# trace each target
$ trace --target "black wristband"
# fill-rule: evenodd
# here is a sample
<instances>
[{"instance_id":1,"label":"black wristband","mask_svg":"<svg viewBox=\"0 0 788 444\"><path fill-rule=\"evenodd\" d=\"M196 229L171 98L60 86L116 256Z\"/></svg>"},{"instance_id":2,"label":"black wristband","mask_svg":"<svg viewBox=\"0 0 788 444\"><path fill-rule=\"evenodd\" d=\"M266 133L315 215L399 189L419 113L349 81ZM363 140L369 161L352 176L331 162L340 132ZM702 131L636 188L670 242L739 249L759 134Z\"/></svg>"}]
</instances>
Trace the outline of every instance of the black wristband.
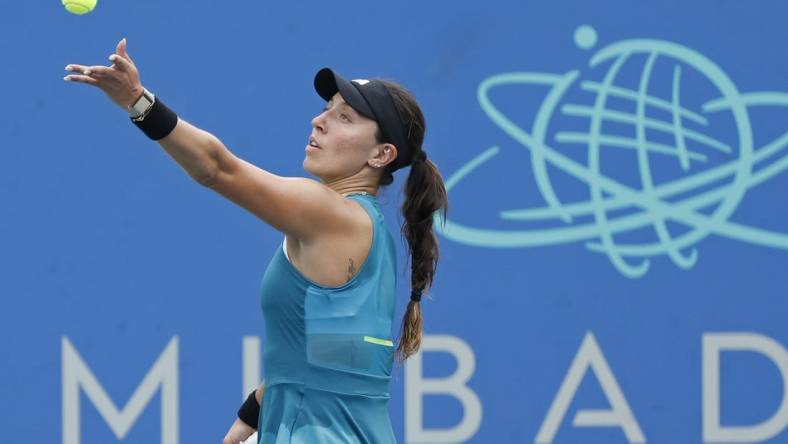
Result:
<instances>
[{"instance_id":1,"label":"black wristband","mask_svg":"<svg viewBox=\"0 0 788 444\"><path fill-rule=\"evenodd\" d=\"M170 134L177 124L178 119L177 115L164 104L157 95L150 110L145 117L141 121L137 121L131 118L132 122L146 134L151 140L159 140Z\"/></svg>"},{"instance_id":2,"label":"black wristband","mask_svg":"<svg viewBox=\"0 0 788 444\"><path fill-rule=\"evenodd\" d=\"M258 429L258 421L260 409L260 405L255 397L256 390L254 390L247 398L238 411L238 417L245 423L254 429Z\"/></svg>"}]
</instances>

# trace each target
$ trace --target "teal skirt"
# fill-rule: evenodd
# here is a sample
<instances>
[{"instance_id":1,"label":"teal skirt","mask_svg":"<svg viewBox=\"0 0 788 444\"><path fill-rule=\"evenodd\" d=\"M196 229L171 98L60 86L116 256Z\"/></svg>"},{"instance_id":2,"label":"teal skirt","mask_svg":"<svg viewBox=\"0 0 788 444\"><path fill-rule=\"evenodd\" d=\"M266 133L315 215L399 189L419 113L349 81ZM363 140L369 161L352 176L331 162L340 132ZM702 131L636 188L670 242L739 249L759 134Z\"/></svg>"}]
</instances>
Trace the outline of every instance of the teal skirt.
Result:
<instances>
[{"instance_id":1,"label":"teal skirt","mask_svg":"<svg viewBox=\"0 0 788 444\"><path fill-rule=\"evenodd\" d=\"M356 395L348 395L307 388L297 384L281 383L265 388L263 397L258 434L260 444L343 444L350 443L387 444L396 442L391 425L388 410L388 397L371 397Z\"/></svg>"}]
</instances>

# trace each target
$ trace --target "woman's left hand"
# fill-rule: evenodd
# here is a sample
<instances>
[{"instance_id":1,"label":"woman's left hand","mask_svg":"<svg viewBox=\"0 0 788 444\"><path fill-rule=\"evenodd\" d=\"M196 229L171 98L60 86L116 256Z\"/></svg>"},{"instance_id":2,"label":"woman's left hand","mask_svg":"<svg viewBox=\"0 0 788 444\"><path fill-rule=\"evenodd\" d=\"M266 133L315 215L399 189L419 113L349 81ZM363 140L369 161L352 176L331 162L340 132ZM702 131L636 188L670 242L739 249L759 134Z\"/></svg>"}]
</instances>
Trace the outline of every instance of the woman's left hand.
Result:
<instances>
[{"instance_id":1,"label":"woman's left hand","mask_svg":"<svg viewBox=\"0 0 788 444\"><path fill-rule=\"evenodd\" d=\"M221 443L223 444L244 444L248 439L248 438L254 434L256 430L239 419L237 417Z\"/></svg>"},{"instance_id":2,"label":"woman's left hand","mask_svg":"<svg viewBox=\"0 0 788 444\"><path fill-rule=\"evenodd\" d=\"M97 87L104 91L111 100L125 110L136 102L142 94L143 89L138 71L134 63L126 51L126 39L124 38L118 43L115 54L109 55L109 60L113 62L113 66L89 66L73 64L66 65L66 70L78 73L65 76L63 80L89 84Z\"/></svg>"}]
</instances>

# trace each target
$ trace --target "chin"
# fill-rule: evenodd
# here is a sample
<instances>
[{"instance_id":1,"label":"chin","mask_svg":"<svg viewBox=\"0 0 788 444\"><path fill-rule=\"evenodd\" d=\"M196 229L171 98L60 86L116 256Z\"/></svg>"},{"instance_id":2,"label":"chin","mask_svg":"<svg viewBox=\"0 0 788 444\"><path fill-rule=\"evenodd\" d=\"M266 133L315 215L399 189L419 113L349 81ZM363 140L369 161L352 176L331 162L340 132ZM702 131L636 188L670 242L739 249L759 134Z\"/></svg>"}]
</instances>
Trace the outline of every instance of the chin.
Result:
<instances>
[{"instance_id":1,"label":"chin","mask_svg":"<svg viewBox=\"0 0 788 444\"><path fill-rule=\"evenodd\" d=\"M308 158L305 158L302 163L302 168L303 166L304 171L310 174L314 175L314 173L312 169L310 167L310 162Z\"/></svg>"},{"instance_id":2,"label":"chin","mask_svg":"<svg viewBox=\"0 0 788 444\"><path fill-rule=\"evenodd\" d=\"M305 158L302 164L304 171L313 177L321 181L322 182L324 182L323 178L319 171L317 171L312 167L311 162L308 158Z\"/></svg>"}]
</instances>

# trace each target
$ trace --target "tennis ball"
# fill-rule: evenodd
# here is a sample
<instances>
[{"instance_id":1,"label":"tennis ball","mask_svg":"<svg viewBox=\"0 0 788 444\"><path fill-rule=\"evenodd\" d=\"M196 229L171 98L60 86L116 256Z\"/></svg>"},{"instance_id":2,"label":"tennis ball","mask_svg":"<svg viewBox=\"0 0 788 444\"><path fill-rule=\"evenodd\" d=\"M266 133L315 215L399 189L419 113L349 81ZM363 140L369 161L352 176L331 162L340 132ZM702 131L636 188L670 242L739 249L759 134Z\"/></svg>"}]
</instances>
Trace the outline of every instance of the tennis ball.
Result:
<instances>
[{"instance_id":1,"label":"tennis ball","mask_svg":"<svg viewBox=\"0 0 788 444\"><path fill-rule=\"evenodd\" d=\"M68 12L79 15L85 14L91 11L96 7L97 0L62 0L62 3Z\"/></svg>"}]
</instances>

